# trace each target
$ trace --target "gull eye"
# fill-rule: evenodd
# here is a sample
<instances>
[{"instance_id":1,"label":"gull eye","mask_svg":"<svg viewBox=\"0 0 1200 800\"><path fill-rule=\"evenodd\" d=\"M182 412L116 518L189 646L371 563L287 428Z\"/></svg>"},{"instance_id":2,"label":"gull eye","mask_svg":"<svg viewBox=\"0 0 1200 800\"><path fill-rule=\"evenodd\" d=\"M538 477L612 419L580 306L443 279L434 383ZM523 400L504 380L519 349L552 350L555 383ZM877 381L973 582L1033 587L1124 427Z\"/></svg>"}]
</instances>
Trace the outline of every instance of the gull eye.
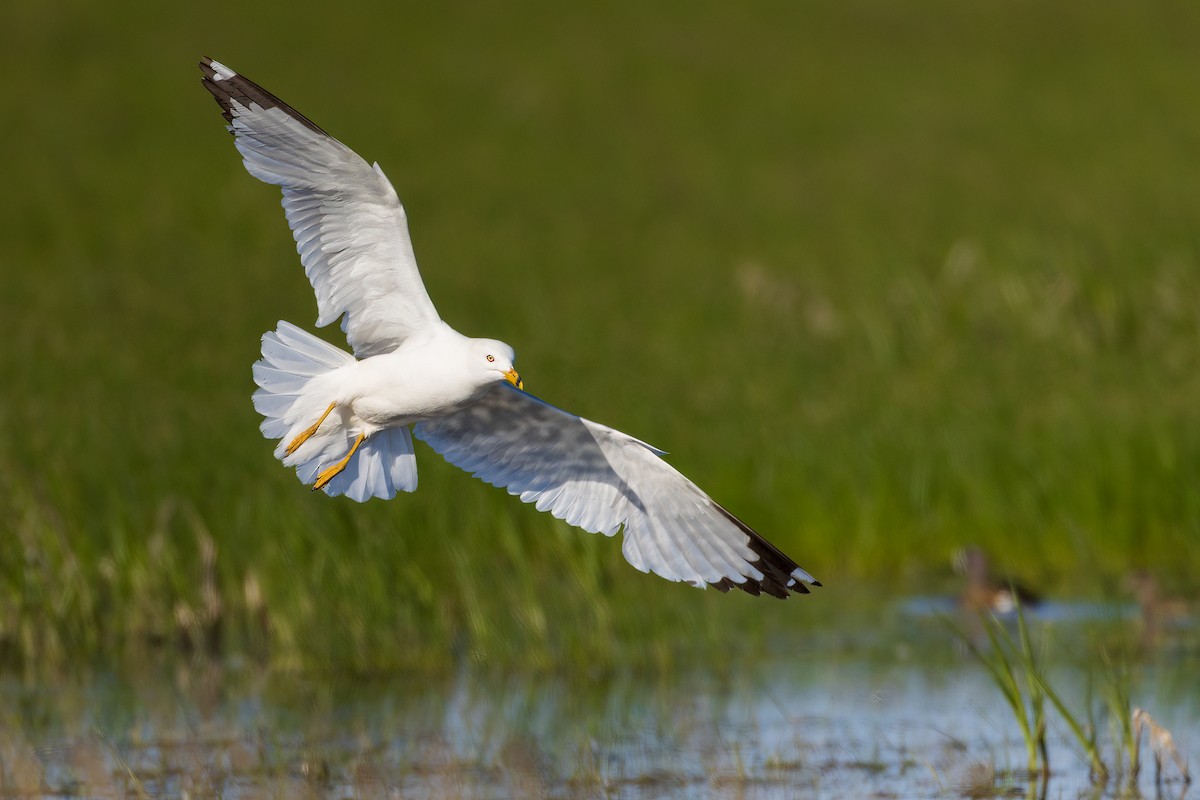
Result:
<instances>
[{"instance_id":1,"label":"gull eye","mask_svg":"<svg viewBox=\"0 0 1200 800\"><path fill-rule=\"evenodd\" d=\"M486 357L487 361L490 363L494 362L495 360L493 355L488 354Z\"/></svg>"}]
</instances>

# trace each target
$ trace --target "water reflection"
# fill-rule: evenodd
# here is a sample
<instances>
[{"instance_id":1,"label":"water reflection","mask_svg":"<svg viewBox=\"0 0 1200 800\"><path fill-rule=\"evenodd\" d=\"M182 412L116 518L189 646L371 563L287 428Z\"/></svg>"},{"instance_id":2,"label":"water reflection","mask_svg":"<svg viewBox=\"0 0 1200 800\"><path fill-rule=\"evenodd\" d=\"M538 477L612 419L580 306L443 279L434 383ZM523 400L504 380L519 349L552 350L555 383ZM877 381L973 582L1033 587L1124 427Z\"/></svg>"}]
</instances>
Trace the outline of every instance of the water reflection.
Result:
<instances>
[{"instance_id":1,"label":"water reflection","mask_svg":"<svg viewBox=\"0 0 1200 800\"><path fill-rule=\"evenodd\" d=\"M133 674L101 673L48 683L0 681L0 755L3 797L422 797L728 797L735 798L1000 796L1037 790L1023 773L1024 745L998 692L978 665L956 657L946 637L922 634L918 625L911 640L872 647L829 647L813 639L716 676L699 665L681 674L653 678L631 675L498 675L471 668L447 676L399 675L367 680L297 678L213 665L192 665ZM1168 664L1142 666L1133 699L1171 731L1185 759L1200 764L1200 692L1194 664L1179 658ZM1090 796L1087 769L1060 726L1052 722L1050 797ZM1078 667L1065 664L1050 673L1065 693L1078 700L1086 688ZM1154 796L1152 768L1139 782L1147 796ZM1176 780L1165 787L1173 797L1186 787Z\"/></svg>"}]
</instances>

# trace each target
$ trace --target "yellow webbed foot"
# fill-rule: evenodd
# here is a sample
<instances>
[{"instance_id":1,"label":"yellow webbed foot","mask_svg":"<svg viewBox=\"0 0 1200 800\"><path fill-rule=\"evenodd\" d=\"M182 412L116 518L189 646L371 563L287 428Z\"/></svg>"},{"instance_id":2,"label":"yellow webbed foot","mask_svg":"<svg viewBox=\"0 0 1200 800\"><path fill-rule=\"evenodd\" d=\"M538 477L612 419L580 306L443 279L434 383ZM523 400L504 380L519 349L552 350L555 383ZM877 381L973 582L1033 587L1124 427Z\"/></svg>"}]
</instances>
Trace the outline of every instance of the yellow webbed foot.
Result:
<instances>
[{"instance_id":1,"label":"yellow webbed foot","mask_svg":"<svg viewBox=\"0 0 1200 800\"><path fill-rule=\"evenodd\" d=\"M355 440L349 451L340 461L320 472L316 481L312 487L313 491L322 489L335 477L343 471L358 448L366 438L365 434L360 433Z\"/></svg>"},{"instance_id":2,"label":"yellow webbed foot","mask_svg":"<svg viewBox=\"0 0 1200 800\"><path fill-rule=\"evenodd\" d=\"M296 450L316 432L324 421L337 405L332 402L326 410L314 424L299 434L287 447L285 451L286 455L290 455Z\"/></svg>"}]
</instances>

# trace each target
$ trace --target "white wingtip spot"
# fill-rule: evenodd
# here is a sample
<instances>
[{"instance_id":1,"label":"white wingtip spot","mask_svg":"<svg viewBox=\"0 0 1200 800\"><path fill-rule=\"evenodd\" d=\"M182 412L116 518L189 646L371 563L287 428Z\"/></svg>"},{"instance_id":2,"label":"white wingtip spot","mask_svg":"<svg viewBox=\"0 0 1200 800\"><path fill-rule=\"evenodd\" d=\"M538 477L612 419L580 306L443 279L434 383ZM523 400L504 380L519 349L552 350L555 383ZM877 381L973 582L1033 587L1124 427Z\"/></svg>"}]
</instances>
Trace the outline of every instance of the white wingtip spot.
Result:
<instances>
[{"instance_id":1,"label":"white wingtip spot","mask_svg":"<svg viewBox=\"0 0 1200 800\"><path fill-rule=\"evenodd\" d=\"M214 72L213 80L227 80L236 76L236 73L232 70L219 62L212 60L210 65Z\"/></svg>"},{"instance_id":2,"label":"white wingtip spot","mask_svg":"<svg viewBox=\"0 0 1200 800\"><path fill-rule=\"evenodd\" d=\"M816 580L806 571L798 567L791 573L791 577L795 580L811 584L816 583Z\"/></svg>"}]
</instances>

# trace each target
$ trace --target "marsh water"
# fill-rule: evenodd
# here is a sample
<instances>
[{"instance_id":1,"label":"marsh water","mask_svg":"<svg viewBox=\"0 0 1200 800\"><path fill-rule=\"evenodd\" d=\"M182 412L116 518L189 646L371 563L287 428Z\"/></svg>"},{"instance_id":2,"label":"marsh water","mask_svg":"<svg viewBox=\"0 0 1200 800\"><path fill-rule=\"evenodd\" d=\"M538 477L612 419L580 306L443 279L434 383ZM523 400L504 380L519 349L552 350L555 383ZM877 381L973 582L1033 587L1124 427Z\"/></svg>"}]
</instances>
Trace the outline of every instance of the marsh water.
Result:
<instances>
[{"instance_id":1,"label":"marsh water","mask_svg":"<svg viewBox=\"0 0 1200 800\"><path fill-rule=\"evenodd\" d=\"M841 626L773 640L751 653L696 662L658 675L590 672L586 667L539 674L501 673L482 664L464 665L447 675L401 674L358 679L271 673L245 663L167 660L132 670L89 670L52 680L39 676L10 676L0 683L0 756L4 797L448 798L869 797L1129 796L1116 776L1103 786L1090 782L1086 762L1060 717L1049 714L1050 778L1044 785L1025 774L1025 744L994 679L945 624L939 600L903 602L886 625L856 629ZM1046 668L1051 682L1078 710L1091 706L1106 760L1117 764L1110 714L1093 691L1101 666L1086 655L1097 640L1127 627L1126 609L1065 603L1030 618L1036 640L1054 639L1057 652L1072 653ZM1148 709L1192 765L1200 765L1200 666L1192 631L1187 630L1134 660L1129 680L1132 705ZM1189 788L1170 764L1157 788L1153 760L1146 749L1138 787L1143 796L1189 796Z\"/></svg>"}]
</instances>

